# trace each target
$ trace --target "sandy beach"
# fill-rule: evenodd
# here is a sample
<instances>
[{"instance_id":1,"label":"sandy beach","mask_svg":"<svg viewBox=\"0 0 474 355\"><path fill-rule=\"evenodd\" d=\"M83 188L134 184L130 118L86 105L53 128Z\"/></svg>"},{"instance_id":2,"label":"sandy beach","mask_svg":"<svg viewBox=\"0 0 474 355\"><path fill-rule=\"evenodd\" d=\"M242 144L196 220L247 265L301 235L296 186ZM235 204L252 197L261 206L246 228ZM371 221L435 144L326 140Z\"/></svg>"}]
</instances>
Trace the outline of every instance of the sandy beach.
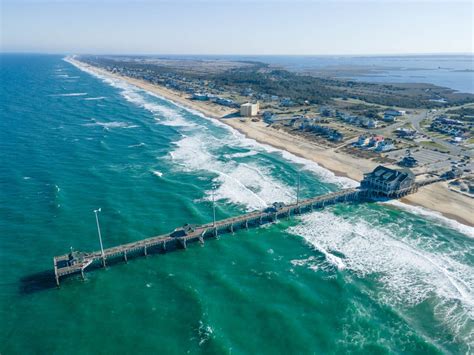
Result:
<instances>
[{"instance_id":1,"label":"sandy beach","mask_svg":"<svg viewBox=\"0 0 474 355\"><path fill-rule=\"evenodd\" d=\"M286 132L268 127L264 122L241 121L237 118L223 118L235 112L235 110L205 101L191 101L189 96L170 89L143 81L111 73L105 70L91 66L73 59L69 58L70 62L80 67L86 68L99 74L124 80L129 83L183 106L200 112L209 117L215 118L239 131L246 136L257 141L289 152L314 162L340 176L344 176L358 181L362 179L364 173L370 172L378 164L372 161L358 158L324 147L319 146L313 142L300 137L296 137ZM437 183L420 189L416 194L403 198L402 202L412 205L420 206L440 213L446 217L452 219L469 226L474 226L474 199L462 194L450 191L446 183Z\"/></svg>"}]
</instances>

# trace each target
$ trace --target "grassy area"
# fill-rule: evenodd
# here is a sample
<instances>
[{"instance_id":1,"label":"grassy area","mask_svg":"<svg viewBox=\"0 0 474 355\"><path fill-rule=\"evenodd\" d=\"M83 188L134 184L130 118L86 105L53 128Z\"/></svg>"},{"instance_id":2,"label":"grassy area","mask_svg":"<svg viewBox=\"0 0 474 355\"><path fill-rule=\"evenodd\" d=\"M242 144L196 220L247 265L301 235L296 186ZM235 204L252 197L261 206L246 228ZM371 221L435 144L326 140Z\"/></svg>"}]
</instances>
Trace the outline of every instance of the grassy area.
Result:
<instances>
[{"instance_id":1,"label":"grassy area","mask_svg":"<svg viewBox=\"0 0 474 355\"><path fill-rule=\"evenodd\" d=\"M410 122L406 122L402 127L402 128L409 129L414 129L414 127L412 123Z\"/></svg>"},{"instance_id":2,"label":"grassy area","mask_svg":"<svg viewBox=\"0 0 474 355\"><path fill-rule=\"evenodd\" d=\"M430 141L423 141L419 143L422 146L428 149L435 150L446 153L448 153L448 151L441 145L437 143Z\"/></svg>"}]
</instances>

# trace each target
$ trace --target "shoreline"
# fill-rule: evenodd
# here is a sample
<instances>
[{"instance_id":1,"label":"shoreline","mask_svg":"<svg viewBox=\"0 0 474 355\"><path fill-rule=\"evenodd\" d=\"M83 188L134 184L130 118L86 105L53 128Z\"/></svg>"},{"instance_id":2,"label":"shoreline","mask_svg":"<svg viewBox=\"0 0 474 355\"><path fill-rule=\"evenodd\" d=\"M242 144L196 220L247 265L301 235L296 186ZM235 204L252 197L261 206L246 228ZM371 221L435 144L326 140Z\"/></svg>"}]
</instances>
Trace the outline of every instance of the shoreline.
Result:
<instances>
[{"instance_id":1,"label":"shoreline","mask_svg":"<svg viewBox=\"0 0 474 355\"><path fill-rule=\"evenodd\" d=\"M245 136L258 142L281 150L315 163L337 176L359 181L363 178L363 174L372 170L379 164L369 160L356 158L344 153L338 152L331 148L322 147L313 142L293 136L286 132L267 127L266 123L247 120L243 122L238 118L223 118L236 111L219 105L203 101L191 101L188 95L157 85L141 80L128 77L109 72L104 69L98 68L71 58L65 59L77 67L91 71L97 74L125 81L131 84L174 103L195 111L214 119L231 127ZM422 207L439 213L448 219L453 219L460 223L470 227L474 227L474 199L451 191L446 183L438 183L424 187L414 194L403 198L399 201L408 205Z\"/></svg>"}]
</instances>

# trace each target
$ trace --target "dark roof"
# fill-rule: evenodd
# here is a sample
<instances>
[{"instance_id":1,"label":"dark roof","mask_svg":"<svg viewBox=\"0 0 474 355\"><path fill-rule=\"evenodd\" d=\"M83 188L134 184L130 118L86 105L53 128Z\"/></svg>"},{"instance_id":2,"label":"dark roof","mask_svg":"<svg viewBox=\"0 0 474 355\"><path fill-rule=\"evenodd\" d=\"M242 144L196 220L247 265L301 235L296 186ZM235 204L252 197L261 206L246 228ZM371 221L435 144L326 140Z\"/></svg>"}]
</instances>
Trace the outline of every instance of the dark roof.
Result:
<instances>
[{"instance_id":1,"label":"dark roof","mask_svg":"<svg viewBox=\"0 0 474 355\"><path fill-rule=\"evenodd\" d=\"M169 235L172 237L182 237L187 235L195 231L195 229L196 225L192 224L185 224L183 227L177 228Z\"/></svg>"},{"instance_id":2,"label":"dark roof","mask_svg":"<svg viewBox=\"0 0 474 355\"><path fill-rule=\"evenodd\" d=\"M366 177L374 177L378 180L382 180L386 182L391 182L396 180L401 181L405 180L407 178L411 179L415 179L415 175L408 169L391 169L380 165L372 172L366 175Z\"/></svg>"},{"instance_id":3,"label":"dark roof","mask_svg":"<svg viewBox=\"0 0 474 355\"><path fill-rule=\"evenodd\" d=\"M282 202L274 202L271 206L265 209L266 212L276 212L284 208L285 206L286 205Z\"/></svg>"}]
</instances>

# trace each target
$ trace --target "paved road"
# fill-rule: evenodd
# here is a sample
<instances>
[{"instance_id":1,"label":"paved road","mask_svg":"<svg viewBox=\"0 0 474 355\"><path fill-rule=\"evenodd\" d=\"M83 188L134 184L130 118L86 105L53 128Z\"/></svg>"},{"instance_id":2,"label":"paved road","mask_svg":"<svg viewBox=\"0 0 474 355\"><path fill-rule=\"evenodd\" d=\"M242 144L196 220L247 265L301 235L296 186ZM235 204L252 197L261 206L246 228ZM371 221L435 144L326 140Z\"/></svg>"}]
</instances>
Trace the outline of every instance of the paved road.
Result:
<instances>
[{"instance_id":1,"label":"paved road","mask_svg":"<svg viewBox=\"0 0 474 355\"><path fill-rule=\"evenodd\" d=\"M410 115L406 120L401 120L390 126L374 131L375 133L383 135L388 135L396 129L401 127L407 123L411 123L416 131L427 136L435 142L443 147L451 153L451 154L459 156L460 155L469 155L470 157L474 157L474 150L465 150L461 147L457 145L452 144L445 140L431 136L431 132L428 131L421 127L421 122L426 118L432 118L436 115L439 115L443 112L430 112L427 110L423 110L418 114L414 115Z\"/></svg>"},{"instance_id":2,"label":"paved road","mask_svg":"<svg viewBox=\"0 0 474 355\"><path fill-rule=\"evenodd\" d=\"M441 112L425 112L421 118L418 116L410 120L416 130L421 133L426 135L436 143L442 146L449 151L452 155L468 155L472 158L474 155L472 150L465 150L461 147L457 145L451 143L443 139L432 137L430 133L420 126L421 121L426 118L433 118L434 116L438 116Z\"/></svg>"}]
</instances>

